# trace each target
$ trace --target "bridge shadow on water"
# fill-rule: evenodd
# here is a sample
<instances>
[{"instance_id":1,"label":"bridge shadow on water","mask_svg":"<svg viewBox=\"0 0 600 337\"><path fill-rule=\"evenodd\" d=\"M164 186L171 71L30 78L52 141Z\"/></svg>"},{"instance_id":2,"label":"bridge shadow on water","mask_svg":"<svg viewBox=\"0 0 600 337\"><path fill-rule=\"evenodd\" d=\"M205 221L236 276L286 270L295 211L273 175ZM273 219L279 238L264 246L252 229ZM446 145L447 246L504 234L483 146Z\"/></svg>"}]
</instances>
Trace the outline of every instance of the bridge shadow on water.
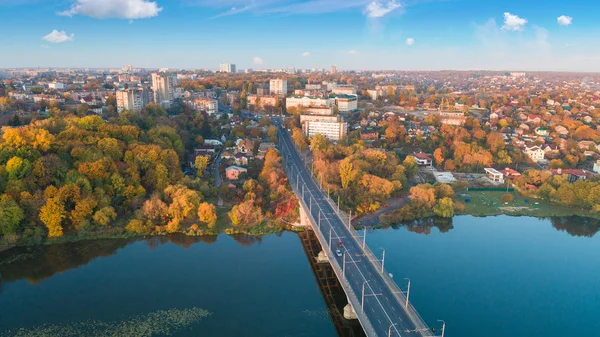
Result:
<instances>
[{"instance_id":1,"label":"bridge shadow on water","mask_svg":"<svg viewBox=\"0 0 600 337\"><path fill-rule=\"evenodd\" d=\"M366 336L358 320L346 320L343 315L344 308L348 303L347 297L332 268L329 263L317 263L316 258L322 249L315 234L312 230L307 230L299 234L302 245L324 300L327 306L328 312L339 337L361 337Z\"/></svg>"}]
</instances>

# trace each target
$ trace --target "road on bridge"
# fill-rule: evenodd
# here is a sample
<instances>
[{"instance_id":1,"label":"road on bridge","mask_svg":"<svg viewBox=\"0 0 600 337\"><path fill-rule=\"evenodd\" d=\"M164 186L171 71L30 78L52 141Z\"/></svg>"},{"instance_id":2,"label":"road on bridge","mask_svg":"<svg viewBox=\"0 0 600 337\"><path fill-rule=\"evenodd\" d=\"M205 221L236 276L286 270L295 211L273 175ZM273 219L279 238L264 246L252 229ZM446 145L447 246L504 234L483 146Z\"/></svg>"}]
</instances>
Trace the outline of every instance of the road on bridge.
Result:
<instances>
[{"instance_id":1,"label":"road on bridge","mask_svg":"<svg viewBox=\"0 0 600 337\"><path fill-rule=\"evenodd\" d=\"M304 160L296 149L289 132L281 127L279 141L290 184L294 186L299 199L303 198L308 211L312 215L315 231L319 230L324 238L329 241L323 248L327 253L330 259L335 259L342 268L342 274L337 277L345 280L360 303L364 304L363 308L355 306L355 311L366 316L376 336L433 336L431 332L422 321L416 312L410 313L411 306L405 307L404 294L398 294L399 288L390 286L390 279L379 263L372 263L363 249L363 243L356 239L357 234L353 228L349 228L348 221L342 220L337 209L328 197L320 188L318 184L306 166ZM336 248L343 252L341 257L334 253ZM369 332L365 327L367 335L373 335L373 331ZM331 249L327 249L326 245L330 245ZM364 328L365 322L360 321Z\"/></svg>"}]
</instances>

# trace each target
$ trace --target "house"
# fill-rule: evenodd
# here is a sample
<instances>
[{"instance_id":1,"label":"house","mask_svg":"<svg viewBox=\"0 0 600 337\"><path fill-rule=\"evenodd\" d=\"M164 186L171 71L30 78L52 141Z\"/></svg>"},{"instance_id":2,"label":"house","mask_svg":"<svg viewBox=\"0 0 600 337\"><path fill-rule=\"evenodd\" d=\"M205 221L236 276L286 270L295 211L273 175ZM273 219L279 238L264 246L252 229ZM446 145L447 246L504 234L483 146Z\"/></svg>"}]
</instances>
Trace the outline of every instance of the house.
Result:
<instances>
[{"instance_id":1,"label":"house","mask_svg":"<svg viewBox=\"0 0 600 337\"><path fill-rule=\"evenodd\" d=\"M527 123L531 123L538 124L541 122L541 116L536 114L532 114L527 117Z\"/></svg>"},{"instance_id":2,"label":"house","mask_svg":"<svg viewBox=\"0 0 600 337\"><path fill-rule=\"evenodd\" d=\"M428 155L424 153L420 152L422 153L415 153L413 156L415 159L418 166L423 167L431 167L432 165L432 158Z\"/></svg>"},{"instance_id":3,"label":"house","mask_svg":"<svg viewBox=\"0 0 600 337\"><path fill-rule=\"evenodd\" d=\"M593 172L598 173L596 174L600 174L600 160L597 160L594 164L593 168Z\"/></svg>"},{"instance_id":4,"label":"house","mask_svg":"<svg viewBox=\"0 0 600 337\"><path fill-rule=\"evenodd\" d=\"M485 171L488 178L488 179L494 183L504 183L504 177L503 173L500 172L493 168L484 168L484 172Z\"/></svg>"},{"instance_id":5,"label":"house","mask_svg":"<svg viewBox=\"0 0 600 337\"><path fill-rule=\"evenodd\" d=\"M534 146L528 147L530 146L525 146L524 152L532 161L537 163L538 162L543 161L545 158L545 152L538 146Z\"/></svg>"},{"instance_id":6,"label":"house","mask_svg":"<svg viewBox=\"0 0 600 337\"><path fill-rule=\"evenodd\" d=\"M236 143L237 151L243 153L253 153L254 149L254 143L252 140L248 139L240 139L236 141Z\"/></svg>"},{"instance_id":7,"label":"house","mask_svg":"<svg viewBox=\"0 0 600 337\"><path fill-rule=\"evenodd\" d=\"M586 180L592 177L593 173L590 172L585 170L577 169L562 169L558 168L560 169L553 169L549 170L552 175L567 175L568 177L568 181L572 183L578 180Z\"/></svg>"},{"instance_id":8,"label":"house","mask_svg":"<svg viewBox=\"0 0 600 337\"><path fill-rule=\"evenodd\" d=\"M535 130L535 132L536 134L543 137L548 136L548 131L547 129L543 127L540 127Z\"/></svg>"},{"instance_id":9,"label":"house","mask_svg":"<svg viewBox=\"0 0 600 337\"><path fill-rule=\"evenodd\" d=\"M197 147L196 147L194 151L194 157L201 156L207 156L211 157L215 154L216 150L215 146L209 145L202 145Z\"/></svg>"},{"instance_id":10,"label":"house","mask_svg":"<svg viewBox=\"0 0 600 337\"><path fill-rule=\"evenodd\" d=\"M258 150L259 155L261 154L264 156L269 149L276 148L276 146L274 143L270 142L264 142L260 144Z\"/></svg>"},{"instance_id":11,"label":"house","mask_svg":"<svg viewBox=\"0 0 600 337\"><path fill-rule=\"evenodd\" d=\"M576 143L581 150L587 150L591 148L596 148L596 144L592 141L587 141L583 140Z\"/></svg>"},{"instance_id":12,"label":"house","mask_svg":"<svg viewBox=\"0 0 600 337\"><path fill-rule=\"evenodd\" d=\"M367 131L361 131L360 138L361 140L368 141L374 141L379 139L379 135L378 132L374 131L371 132Z\"/></svg>"},{"instance_id":13,"label":"house","mask_svg":"<svg viewBox=\"0 0 600 337\"><path fill-rule=\"evenodd\" d=\"M509 168L505 168L504 170L500 171L504 176L505 179L514 179L522 175L517 171Z\"/></svg>"},{"instance_id":14,"label":"house","mask_svg":"<svg viewBox=\"0 0 600 337\"><path fill-rule=\"evenodd\" d=\"M234 156L234 160L236 165L241 166L248 166L249 160L249 159L245 154L241 153L236 153Z\"/></svg>"},{"instance_id":15,"label":"house","mask_svg":"<svg viewBox=\"0 0 600 337\"><path fill-rule=\"evenodd\" d=\"M568 135L569 132L567 128L559 125L555 127L555 131L561 135L565 136Z\"/></svg>"},{"instance_id":16,"label":"house","mask_svg":"<svg viewBox=\"0 0 600 337\"><path fill-rule=\"evenodd\" d=\"M229 180L238 180L241 174L243 173L247 173L247 169L237 166L231 166L226 168L226 178Z\"/></svg>"}]
</instances>

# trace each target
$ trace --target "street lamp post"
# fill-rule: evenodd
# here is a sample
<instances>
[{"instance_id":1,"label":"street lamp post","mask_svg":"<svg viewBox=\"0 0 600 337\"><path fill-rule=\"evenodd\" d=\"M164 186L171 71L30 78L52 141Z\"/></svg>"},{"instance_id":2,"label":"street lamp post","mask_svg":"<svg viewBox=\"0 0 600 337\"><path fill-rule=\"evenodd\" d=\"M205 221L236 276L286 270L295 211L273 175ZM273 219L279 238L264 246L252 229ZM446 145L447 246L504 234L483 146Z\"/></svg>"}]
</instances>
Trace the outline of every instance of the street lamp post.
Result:
<instances>
[{"instance_id":1,"label":"street lamp post","mask_svg":"<svg viewBox=\"0 0 600 337\"><path fill-rule=\"evenodd\" d=\"M350 209L349 214L349 220L348 227L350 230L351 226L352 216L352 212Z\"/></svg>"},{"instance_id":2,"label":"street lamp post","mask_svg":"<svg viewBox=\"0 0 600 337\"><path fill-rule=\"evenodd\" d=\"M367 231L366 227L363 227L363 234L364 232L363 239L363 247L362 247L364 251L366 244L366 235Z\"/></svg>"},{"instance_id":3,"label":"street lamp post","mask_svg":"<svg viewBox=\"0 0 600 337\"><path fill-rule=\"evenodd\" d=\"M331 242L332 240L332 228L330 228L329 235L329 248L331 252L332 250Z\"/></svg>"},{"instance_id":4,"label":"street lamp post","mask_svg":"<svg viewBox=\"0 0 600 337\"><path fill-rule=\"evenodd\" d=\"M381 273L385 272L384 271L385 254L385 249L383 249L382 258L381 269Z\"/></svg>"},{"instance_id":5,"label":"street lamp post","mask_svg":"<svg viewBox=\"0 0 600 337\"><path fill-rule=\"evenodd\" d=\"M364 313L364 305L365 289L365 284L369 282L370 281L364 281L362 286L362 290L361 307L361 308Z\"/></svg>"},{"instance_id":6,"label":"street lamp post","mask_svg":"<svg viewBox=\"0 0 600 337\"><path fill-rule=\"evenodd\" d=\"M303 184L302 193L302 199L304 202L305 197L304 199L305 185L306 184Z\"/></svg>"},{"instance_id":7,"label":"street lamp post","mask_svg":"<svg viewBox=\"0 0 600 337\"><path fill-rule=\"evenodd\" d=\"M318 217L318 227L320 230L321 218L321 212L319 212Z\"/></svg>"},{"instance_id":8,"label":"street lamp post","mask_svg":"<svg viewBox=\"0 0 600 337\"><path fill-rule=\"evenodd\" d=\"M347 251L345 250L343 254L343 279L345 279L345 271L346 255Z\"/></svg>"},{"instance_id":9,"label":"street lamp post","mask_svg":"<svg viewBox=\"0 0 600 337\"><path fill-rule=\"evenodd\" d=\"M410 292L411 282L409 278L405 278L405 280L408 280L408 287L406 299L405 308L408 308Z\"/></svg>"},{"instance_id":10,"label":"street lamp post","mask_svg":"<svg viewBox=\"0 0 600 337\"><path fill-rule=\"evenodd\" d=\"M390 326L388 329L388 337L391 337L391 331L392 327L393 327L397 325L397 323L395 323L391 325Z\"/></svg>"},{"instance_id":11,"label":"street lamp post","mask_svg":"<svg viewBox=\"0 0 600 337\"><path fill-rule=\"evenodd\" d=\"M438 320L438 322L442 322L442 328L441 337L444 337L445 329L445 327L446 325L444 320Z\"/></svg>"}]
</instances>

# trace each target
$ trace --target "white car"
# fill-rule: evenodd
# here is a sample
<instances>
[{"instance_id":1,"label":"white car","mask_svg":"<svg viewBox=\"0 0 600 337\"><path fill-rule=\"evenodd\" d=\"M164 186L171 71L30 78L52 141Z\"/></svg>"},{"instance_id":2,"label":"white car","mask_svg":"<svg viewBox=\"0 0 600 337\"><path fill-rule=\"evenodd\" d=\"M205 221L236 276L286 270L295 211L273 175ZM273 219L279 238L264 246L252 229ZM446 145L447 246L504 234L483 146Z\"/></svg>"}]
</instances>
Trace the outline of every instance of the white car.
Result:
<instances>
[{"instance_id":1,"label":"white car","mask_svg":"<svg viewBox=\"0 0 600 337\"><path fill-rule=\"evenodd\" d=\"M343 253L342 255L342 252L338 249L337 248L335 252L338 257L342 257Z\"/></svg>"}]
</instances>

